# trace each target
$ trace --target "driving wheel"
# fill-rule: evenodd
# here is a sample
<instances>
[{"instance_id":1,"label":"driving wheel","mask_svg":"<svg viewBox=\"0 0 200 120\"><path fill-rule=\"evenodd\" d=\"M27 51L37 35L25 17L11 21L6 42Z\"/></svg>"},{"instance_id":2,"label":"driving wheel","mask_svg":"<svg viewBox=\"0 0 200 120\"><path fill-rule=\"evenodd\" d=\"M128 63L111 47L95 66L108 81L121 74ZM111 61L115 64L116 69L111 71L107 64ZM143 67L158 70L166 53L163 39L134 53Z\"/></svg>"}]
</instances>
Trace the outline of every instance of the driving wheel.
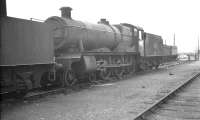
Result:
<instances>
[{"instance_id":1,"label":"driving wheel","mask_svg":"<svg viewBox=\"0 0 200 120\"><path fill-rule=\"evenodd\" d=\"M65 70L64 75L64 81L66 85L66 86L70 86L74 85L77 81L76 77L75 76L75 72L74 74L73 70Z\"/></svg>"}]
</instances>

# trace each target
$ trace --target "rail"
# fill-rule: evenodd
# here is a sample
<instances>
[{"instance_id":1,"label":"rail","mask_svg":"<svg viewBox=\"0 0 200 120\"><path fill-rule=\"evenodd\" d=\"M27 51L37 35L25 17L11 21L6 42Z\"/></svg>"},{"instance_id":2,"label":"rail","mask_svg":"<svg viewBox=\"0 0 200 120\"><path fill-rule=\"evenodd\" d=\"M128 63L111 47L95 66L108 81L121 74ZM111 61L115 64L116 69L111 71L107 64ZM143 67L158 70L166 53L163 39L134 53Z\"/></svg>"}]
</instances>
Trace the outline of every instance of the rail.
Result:
<instances>
[{"instance_id":1,"label":"rail","mask_svg":"<svg viewBox=\"0 0 200 120\"><path fill-rule=\"evenodd\" d=\"M169 93L163 97L158 101L152 105L151 106L140 113L133 119L135 120L145 120L145 116L149 115L150 113L160 105L168 100L174 95L181 89L183 88L194 80L199 76L200 76L200 73L197 73L197 74L193 76L193 77L186 81L182 84L177 87Z\"/></svg>"}]
</instances>

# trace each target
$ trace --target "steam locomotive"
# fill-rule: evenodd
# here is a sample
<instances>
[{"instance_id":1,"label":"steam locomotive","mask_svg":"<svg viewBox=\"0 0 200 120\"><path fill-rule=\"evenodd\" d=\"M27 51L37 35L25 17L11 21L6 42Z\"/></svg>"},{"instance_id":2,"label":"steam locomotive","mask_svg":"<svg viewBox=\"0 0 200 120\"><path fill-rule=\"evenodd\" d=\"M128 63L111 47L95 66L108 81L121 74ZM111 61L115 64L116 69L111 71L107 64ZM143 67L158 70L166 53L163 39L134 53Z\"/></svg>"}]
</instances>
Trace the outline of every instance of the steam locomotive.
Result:
<instances>
[{"instance_id":1,"label":"steam locomotive","mask_svg":"<svg viewBox=\"0 0 200 120\"><path fill-rule=\"evenodd\" d=\"M143 28L125 23L115 25L111 25L106 19L102 19L96 24L88 23L72 19L71 14L71 7L61 7L61 17L56 16L50 17L44 22L40 22L4 16L0 18L1 47L0 54L0 67L1 73L0 77L1 81L1 94L5 93L14 92L18 95L23 95L32 90L39 88L48 88L48 86L57 86L62 87L71 86L81 81L86 79L92 82L93 81L100 79L105 81L111 78L115 78L119 79L124 76L142 70L157 68L162 63L176 60L177 56L177 46L172 46L164 45L162 37L160 36L144 32Z\"/></svg>"}]
</instances>

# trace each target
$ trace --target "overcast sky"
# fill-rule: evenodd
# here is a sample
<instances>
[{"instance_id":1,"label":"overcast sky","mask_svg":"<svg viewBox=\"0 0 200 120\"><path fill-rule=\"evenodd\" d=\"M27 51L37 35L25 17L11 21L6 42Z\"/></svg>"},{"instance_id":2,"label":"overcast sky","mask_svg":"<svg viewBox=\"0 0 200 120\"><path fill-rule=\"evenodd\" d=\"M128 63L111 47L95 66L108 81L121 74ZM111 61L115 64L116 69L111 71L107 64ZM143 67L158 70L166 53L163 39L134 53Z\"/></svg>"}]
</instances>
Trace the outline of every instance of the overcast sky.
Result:
<instances>
[{"instance_id":1,"label":"overcast sky","mask_svg":"<svg viewBox=\"0 0 200 120\"><path fill-rule=\"evenodd\" d=\"M140 26L147 32L157 34L162 36L164 40L166 40L168 45L173 45L173 33L177 34L176 35L176 43L179 52L194 52L197 48L197 43L198 33L200 36L200 0L7 0L7 10L8 16L17 17L26 19L35 18L44 20L51 16L60 16L59 8L65 6L69 6L73 8L72 15L72 19L96 23L101 18L106 18L112 24L125 23L129 23Z\"/></svg>"}]
</instances>

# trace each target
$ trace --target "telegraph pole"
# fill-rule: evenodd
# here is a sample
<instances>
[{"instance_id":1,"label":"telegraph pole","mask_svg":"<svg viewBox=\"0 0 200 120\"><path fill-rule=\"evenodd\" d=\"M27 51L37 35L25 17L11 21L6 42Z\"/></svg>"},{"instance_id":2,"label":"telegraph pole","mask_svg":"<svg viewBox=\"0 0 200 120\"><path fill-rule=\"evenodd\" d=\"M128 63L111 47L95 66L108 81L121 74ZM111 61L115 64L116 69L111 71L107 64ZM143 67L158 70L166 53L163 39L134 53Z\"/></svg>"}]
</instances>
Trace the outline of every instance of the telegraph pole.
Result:
<instances>
[{"instance_id":1,"label":"telegraph pole","mask_svg":"<svg viewBox=\"0 0 200 120\"><path fill-rule=\"evenodd\" d=\"M199 47L199 34L198 36L198 48L197 52L198 56L198 61L199 59L200 55L199 57L200 52Z\"/></svg>"},{"instance_id":2,"label":"telegraph pole","mask_svg":"<svg viewBox=\"0 0 200 120\"><path fill-rule=\"evenodd\" d=\"M175 47L175 32L174 35L174 40L173 44Z\"/></svg>"}]
</instances>

